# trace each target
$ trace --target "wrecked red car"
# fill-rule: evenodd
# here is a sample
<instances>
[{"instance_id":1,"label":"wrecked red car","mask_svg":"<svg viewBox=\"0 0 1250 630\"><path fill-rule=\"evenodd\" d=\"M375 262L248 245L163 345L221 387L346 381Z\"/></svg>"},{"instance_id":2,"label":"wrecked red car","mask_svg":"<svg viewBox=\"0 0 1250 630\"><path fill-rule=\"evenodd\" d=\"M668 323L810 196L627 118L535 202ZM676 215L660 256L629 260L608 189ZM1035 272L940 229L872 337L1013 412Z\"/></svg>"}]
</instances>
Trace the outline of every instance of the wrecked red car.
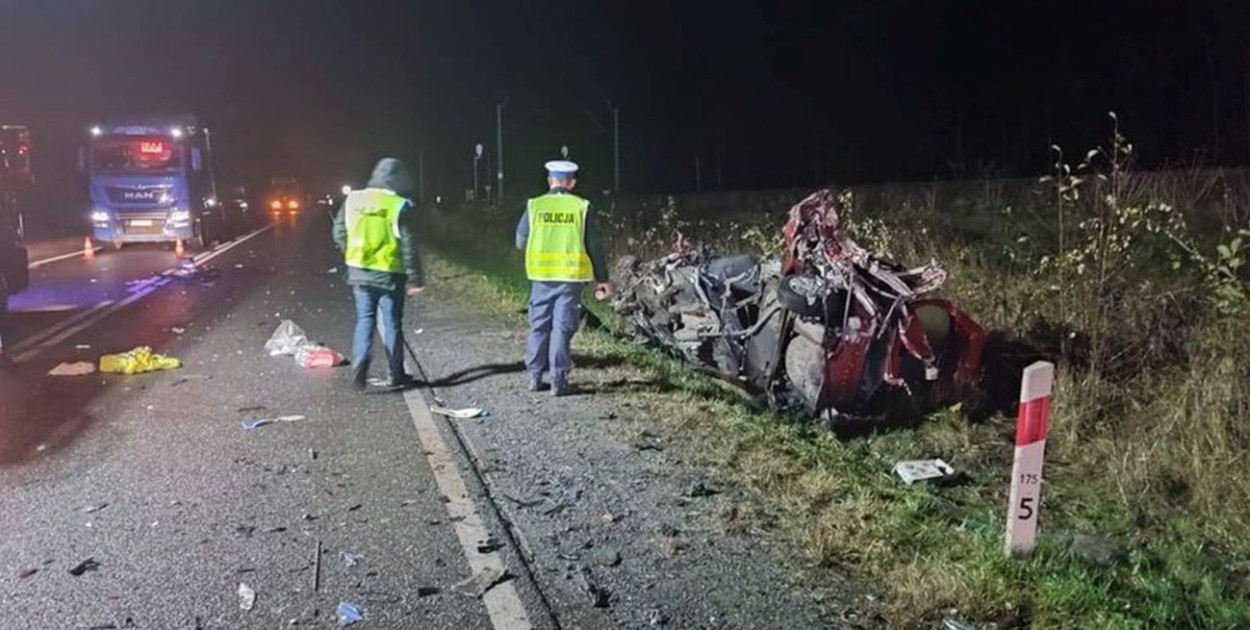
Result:
<instances>
[{"instance_id":1,"label":"wrecked red car","mask_svg":"<svg viewBox=\"0 0 1250 630\"><path fill-rule=\"evenodd\" d=\"M614 304L618 313L628 318L641 338L676 354L697 367L732 380L761 395L774 408L800 412L833 423L856 419L878 420L960 403L967 414L982 417L999 411L1012 414L1021 370L1027 359L1000 334L987 334L970 316L949 301L934 296L948 276L935 262L908 269L859 247L840 223L836 197L831 190L820 190L793 206L784 229L784 252L761 260L747 255L715 256L679 236L673 253L652 262L624 256L615 269L621 289Z\"/></svg>"}]
</instances>

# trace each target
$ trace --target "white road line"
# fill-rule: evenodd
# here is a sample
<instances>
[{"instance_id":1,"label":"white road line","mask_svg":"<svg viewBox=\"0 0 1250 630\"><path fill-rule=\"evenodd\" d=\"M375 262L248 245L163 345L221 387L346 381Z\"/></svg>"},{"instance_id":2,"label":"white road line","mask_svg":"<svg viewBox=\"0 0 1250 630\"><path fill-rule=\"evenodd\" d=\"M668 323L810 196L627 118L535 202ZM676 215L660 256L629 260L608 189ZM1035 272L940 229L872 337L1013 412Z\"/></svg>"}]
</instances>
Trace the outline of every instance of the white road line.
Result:
<instances>
[{"instance_id":1,"label":"white road line","mask_svg":"<svg viewBox=\"0 0 1250 630\"><path fill-rule=\"evenodd\" d=\"M497 550L486 553L479 552L479 545L490 538L489 532L477 510L475 502L469 494L450 449L440 433L423 396L418 390L407 390L403 395L439 490L450 500L445 505L471 571L475 577L489 571L502 575L505 570L503 559ZM482 599L493 626L498 630L527 630L533 628L514 582L510 580L496 586L483 594Z\"/></svg>"},{"instance_id":2,"label":"white road line","mask_svg":"<svg viewBox=\"0 0 1250 630\"><path fill-rule=\"evenodd\" d=\"M23 363L33 358L44 351L89 328L103 319L143 298L169 283L169 279L165 278L152 283L122 300L102 309L97 308L90 311L91 317L51 337L37 346L16 355L13 360L16 363Z\"/></svg>"},{"instance_id":3,"label":"white road line","mask_svg":"<svg viewBox=\"0 0 1250 630\"><path fill-rule=\"evenodd\" d=\"M10 352L21 352L26 349L40 343L45 339L105 308L114 303L110 299L99 303L86 310L80 312L23 340L12 348Z\"/></svg>"},{"instance_id":4,"label":"white road line","mask_svg":"<svg viewBox=\"0 0 1250 630\"><path fill-rule=\"evenodd\" d=\"M271 223L261 228L227 243L220 245L208 252L203 253L192 258L197 264L206 262L272 229L275 225Z\"/></svg>"},{"instance_id":5,"label":"white road line","mask_svg":"<svg viewBox=\"0 0 1250 630\"><path fill-rule=\"evenodd\" d=\"M52 257L31 262L27 265L29 269L33 269L55 262L83 255L81 251L74 251L65 254ZM98 246L93 247L93 251L97 253L101 251L103 247Z\"/></svg>"},{"instance_id":6,"label":"white road line","mask_svg":"<svg viewBox=\"0 0 1250 630\"><path fill-rule=\"evenodd\" d=\"M402 394L440 492L448 499L447 510L472 574L475 578L486 571L502 575L507 571L499 550L487 552L480 551L480 545L491 536L477 509L475 501L469 494L451 450L441 434L424 397L418 389L409 389ZM512 579L492 588L481 596L493 627L497 630L529 630L533 627ZM411 374L417 373L412 357L405 356L406 371ZM377 328L379 334L383 334L382 319L379 313ZM407 353L406 349L401 347L398 351Z\"/></svg>"},{"instance_id":7,"label":"white road line","mask_svg":"<svg viewBox=\"0 0 1250 630\"><path fill-rule=\"evenodd\" d=\"M14 363L25 363L44 351L89 328L103 319L143 298L169 283L169 279L165 278L150 283L119 302L114 303L110 301L103 302L88 310L42 331L18 344L15 348L17 353L13 358ZM219 256L257 236L273 228L273 223L266 226L191 259L197 264L201 264ZM163 273L173 272L172 268Z\"/></svg>"}]
</instances>

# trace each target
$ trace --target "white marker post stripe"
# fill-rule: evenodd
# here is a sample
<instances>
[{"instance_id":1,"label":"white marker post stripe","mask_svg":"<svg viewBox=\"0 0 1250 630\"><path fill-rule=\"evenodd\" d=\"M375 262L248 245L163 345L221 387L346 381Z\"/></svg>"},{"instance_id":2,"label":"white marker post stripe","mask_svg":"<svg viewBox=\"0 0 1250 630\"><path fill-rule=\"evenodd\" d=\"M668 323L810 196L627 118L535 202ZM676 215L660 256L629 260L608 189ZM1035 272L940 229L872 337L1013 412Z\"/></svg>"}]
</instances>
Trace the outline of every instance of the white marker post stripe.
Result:
<instances>
[{"instance_id":1,"label":"white marker post stripe","mask_svg":"<svg viewBox=\"0 0 1250 630\"><path fill-rule=\"evenodd\" d=\"M498 550L482 554L478 545L491 537L479 514L474 500L470 497L457 465L430 412L423 396L417 390L409 390L403 394L440 492L449 499L446 506L472 574L476 576L485 571L496 571L502 574L506 569ZM512 580L495 586L481 597L494 628L500 630L526 630L532 628L527 612Z\"/></svg>"},{"instance_id":2,"label":"white marker post stripe","mask_svg":"<svg viewBox=\"0 0 1250 630\"><path fill-rule=\"evenodd\" d=\"M119 302L114 303L110 301L103 302L88 310L42 331L18 344L14 349L17 353L13 360L18 364L28 361L47 349L92 326L112 314L152 293L157 289L168 284L168 279L154 282ZM253 238L268 231L275 226L270 224L194 258L194 262L201 264L217 257ZM171 268L164 273L175 271ZM68 330L63 330L68 326L73 326Z\"/></svg>"},{"instance_id":3,"label":"white marker post stripe","mask_svg":"<svg viewBox=\"0 0 1250 630\"><path fill-rule=\"evenodd\" d=\"M1005 546L1007 553L1027 553L1035 547L1039 512L1045 447L1055 366L1047 362L1037 362L1025 369L1022 377L1020 406L1018 413L1016 443L1010 487Z\"/></svg>"}]
</instances>

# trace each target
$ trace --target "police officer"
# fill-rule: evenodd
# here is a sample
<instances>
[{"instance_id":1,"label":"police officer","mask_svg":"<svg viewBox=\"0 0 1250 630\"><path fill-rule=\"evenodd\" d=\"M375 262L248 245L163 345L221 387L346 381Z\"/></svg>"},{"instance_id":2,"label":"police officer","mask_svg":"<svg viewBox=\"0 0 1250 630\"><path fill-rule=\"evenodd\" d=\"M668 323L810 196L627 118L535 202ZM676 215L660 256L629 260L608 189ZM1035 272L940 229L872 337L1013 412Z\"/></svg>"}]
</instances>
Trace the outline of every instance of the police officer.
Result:
<instances>
[{"instance_id":1,"label":"police officer","mask_svg":"<svg viewBox=\"0 0 1250 630\"><path fill-rule=\"evenodd\" d=\"M596 298L605 299L612 293L605 266L599 250L594 213L590 212L589 201L573 194L578 166L569 160L547 162L549 193L530 199L516 230L516 246L526 251L526 271L531 284L529 311L530 330L525 360L529 391L539 391L544 387L543 374L549 372L552 393L557 396L569 393L568 375L572 365L570 344L579 324L583 286L593 281L597 283Z\"/></svg>"},{"instance_id":2,"label":"police officer","mask_svg":"<svg viewBox=\"0 0 1250 630\"><path fill-rule=\"evenodd\" d=\"M402 324L405 297L422 293L423 274L411 223L412 203L407 197L412 189L412 181L402 162L393 158L383 158L377 164L365 189L350 191L334 221L334 239L340 250L344 252L349 284L353 287L356 309L356 324L353 345L353 386L360 391L366 389L378 310L382 312L383 342L388 359L391 389L401 389L414 383L413 378L405 372Z\"/></svg>"}]
</instances>

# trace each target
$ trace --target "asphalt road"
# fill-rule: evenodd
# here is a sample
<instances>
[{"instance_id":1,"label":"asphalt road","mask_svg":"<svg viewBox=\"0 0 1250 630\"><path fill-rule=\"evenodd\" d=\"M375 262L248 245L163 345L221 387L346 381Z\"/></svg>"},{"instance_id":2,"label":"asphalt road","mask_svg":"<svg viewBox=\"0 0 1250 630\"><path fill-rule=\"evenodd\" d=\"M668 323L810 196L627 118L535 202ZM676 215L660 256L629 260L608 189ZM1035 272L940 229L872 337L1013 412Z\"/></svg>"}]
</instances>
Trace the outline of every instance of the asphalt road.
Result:
<instances>
[{"instance_id":1,"label":"asphalt road","mask_svg":"<svg viewBox=\"0 0 1250 630\"><path fill-rule=\"evenodd\" d=\"M722 535L711 522L729 495L690 504L681 490L699 471L628 448L627 438L584 421L609 416L605 401L586 395L556 402L523 393L514 364L520 337L506 325L455 301L454 279L409 308L411 341L434 386L401 394L357 395L348 388L348 369L302 369L289 357L269 357L262 345L282 319L293 319L314 338L344 352L350 344L352 308L324 213L312 212L198 255L200 274L181 278L172 252L156 245L101 252L93 261L72 257L33 269L31 290L14 299L15 329L7 338L8 363L0 376L0 629L337 627L336 607L346 601L363 612L362 628L597 628L601 627L768 628L833 627L838 608L795 582L778 553L756 540ZM61 362L86 361L141 345L180 358L182 369L141 375L48 376ZM426 409L435 395L455 406L480 401L496 413L487 421L452 426ZM241 421L285 415L305 418L246 430ZM243 607L240 590L255 592L254 602Z\"/></svg>"}]
</instances>

